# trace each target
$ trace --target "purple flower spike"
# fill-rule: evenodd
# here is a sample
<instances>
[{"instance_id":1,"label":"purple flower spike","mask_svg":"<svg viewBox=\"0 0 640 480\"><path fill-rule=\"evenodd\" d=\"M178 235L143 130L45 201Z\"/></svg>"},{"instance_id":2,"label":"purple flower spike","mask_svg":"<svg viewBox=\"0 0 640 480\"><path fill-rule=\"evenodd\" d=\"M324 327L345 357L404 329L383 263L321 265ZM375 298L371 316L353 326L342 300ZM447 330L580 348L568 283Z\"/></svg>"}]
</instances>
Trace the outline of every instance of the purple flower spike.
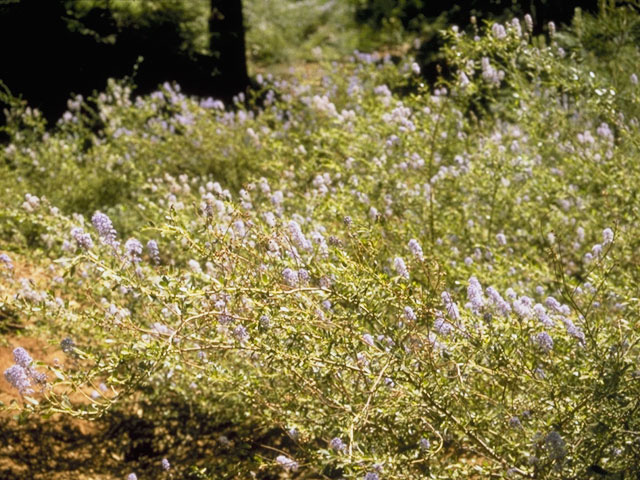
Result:
<instances>
[{"instance_id":1,"label":"purple flower spike","mask_svg":"<svg viewBox=\"0 0 640 480\"><path fill-rule=\"evenodd\" d=\"M24 368L28 368L32 362L32 359L28 353L25 349L21 347L16 347L13 351L14 360L16 364Z\"/></svg>"}]
</instances>

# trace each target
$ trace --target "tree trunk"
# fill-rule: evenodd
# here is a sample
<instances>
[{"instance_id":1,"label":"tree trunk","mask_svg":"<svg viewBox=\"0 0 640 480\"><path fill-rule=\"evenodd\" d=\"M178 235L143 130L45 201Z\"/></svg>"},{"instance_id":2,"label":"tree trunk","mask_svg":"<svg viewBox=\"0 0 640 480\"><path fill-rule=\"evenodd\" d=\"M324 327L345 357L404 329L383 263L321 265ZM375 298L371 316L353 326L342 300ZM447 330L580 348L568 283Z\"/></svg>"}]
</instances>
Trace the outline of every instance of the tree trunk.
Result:
<instances>
[{"instance_id":1,"label":"tree trunk","mask_svg":"<svg viewBox=\"0 0 640 480\"><path fill-rule=\"evenodd\" d=\"M247 69L245 47L245 40L241 0L211 0L211 15L209 20L210 50L217 58L216 63L219 71L221 86L229 94L235 94L245 90L249 84Z\"/></svg>"}]
</instances>

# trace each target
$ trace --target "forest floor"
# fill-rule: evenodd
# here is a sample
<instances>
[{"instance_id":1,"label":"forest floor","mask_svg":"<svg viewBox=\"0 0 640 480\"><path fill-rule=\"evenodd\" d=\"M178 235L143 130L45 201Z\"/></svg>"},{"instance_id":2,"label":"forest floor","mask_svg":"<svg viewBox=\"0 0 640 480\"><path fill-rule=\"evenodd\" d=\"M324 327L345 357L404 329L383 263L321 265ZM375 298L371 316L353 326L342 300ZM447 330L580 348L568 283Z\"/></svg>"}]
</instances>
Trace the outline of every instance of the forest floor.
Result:
<instances>
[{"instance_id":1,"label":"forest floor","mask_svg":"<svg viewBox=\"0 0 640 480\"><path fill-rule=\"evenodd\" d=\"M17 413L24 400L2 375L0 385L0 410L0 480L113 480L126 478L129 473L136 472L139 478L199 478L195 471L206 467L208 474L219 469L220 478L235 478L233 473L229 474L229 464L274 456L265 445L277 445L286 440L282 431L270 431L258 436L252 431L243 431L228 423L222 424L208 412L198 411L191 405L174 406L180 399L167 397L165 405L146 405L132 399L125 408L112 410L102 417L92 421L60 414L45 418L34 416L22 417ZM69 360L57 344L53 344L40 330L17 312L5 310L2 299L15 294L15 283L0 280L0 373L14 364L12 350L19 346L25 348L32 358L49 365L60 365ZM47 282L49 274L47 269L29 262L12 251L14 266L13 276L17 279L27 278L37 286ZM161 426L155 425L146 419L145 411L156 410L154 417L158 418L157 409L180 413L167 419ZM166 456L174 466L170 472L162 472L159 461ZM89 392L77 392L71 396L71 401L87 401ZM257 478L277 478L265 472L256 464ZM41 398L41 394L35 393L34 398Z\"/></svg>"}]
</instances>

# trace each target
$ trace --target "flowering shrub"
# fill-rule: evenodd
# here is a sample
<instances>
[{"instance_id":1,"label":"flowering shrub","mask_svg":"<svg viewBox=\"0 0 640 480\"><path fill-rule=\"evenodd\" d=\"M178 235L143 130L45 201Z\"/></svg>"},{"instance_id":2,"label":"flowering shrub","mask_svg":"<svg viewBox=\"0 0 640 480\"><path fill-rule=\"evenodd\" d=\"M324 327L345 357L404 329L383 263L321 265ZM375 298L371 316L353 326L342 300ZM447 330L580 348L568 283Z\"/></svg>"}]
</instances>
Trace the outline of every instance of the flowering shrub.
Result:
<instances>
[{"instance_id":1,"label":"flowering shrub","mask_svg":"<svg viewBox=\"0 0 640 480\"><path fill-rule=\"evenodd\" d=\"M446 54L455 79L432 88L422 85L412 60L396 65L382 56L357 54L348 65L335 65L318 83L263 79L260 108L227 110L216 101L186 98L173 86L132 102L117 84L99 98L97 112L74 111L53 134L15 132L4 156L17 181L10 192L30 195L2 209L4 241L14 249L39 249L50 258L54 281L42 292L14 274L10 254L1 257L0 273L16 287L7 301L59 341L68 361L47 367L41 394L30 388L30 358L22 349L5 376L25 397L25 411L96 417L141 395L152 403L171 392L197 404L209 406L233 422L250 421L279 430L291 440L285 451L275 446L272 457L255 460L266 470L340 478L372 479L501 477L584 478L592 472L636 473L640 451L639 416L637 267L637 120L623 115L637 107L634 90L620 99L606 77L582 71L580 60L551 40L547 47L530 38L528 20L493 26L476 39L451 29ZM74 215L83 189L118 182L125 195L106 200L99 194ZM56 193L50 186L82 173L80 184ZM91 114L106 125L97 135L88 127ZM161 468L180 468L164 458Z\"/></svg>"}]
</instances>

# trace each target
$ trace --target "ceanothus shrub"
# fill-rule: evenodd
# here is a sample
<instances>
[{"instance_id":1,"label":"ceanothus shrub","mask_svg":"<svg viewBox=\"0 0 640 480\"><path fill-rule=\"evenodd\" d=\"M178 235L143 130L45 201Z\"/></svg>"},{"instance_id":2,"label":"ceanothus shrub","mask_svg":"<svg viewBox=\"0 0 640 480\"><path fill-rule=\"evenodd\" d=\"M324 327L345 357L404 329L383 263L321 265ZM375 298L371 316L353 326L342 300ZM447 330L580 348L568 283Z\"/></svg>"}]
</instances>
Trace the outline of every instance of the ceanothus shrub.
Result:
<instances>
[{"instance_id":1,"label":"ceanothus shrub","mask_svg":"<svg viewBox=\"0 0 640 480\"><path fill-rule=\"evenodd\" d=\"M33 194L2 213L16 232L12 241L48 252L56 281L44 292L15 277L5 259L2 275L17 286L10 302L60 340L68 361L49 367L40 392L31 391L28 365L4 374L25 398L24 409L41 413L63 412L92 419L140 394L153 403L172 391L187 401L216 408L235 423L247 419L287 435L294 447L262 461L277 471L341 478L373 479L502 477L529 478L583 478L592 471L635 472L638 458L638 308L634 287L637 283L638 225L633 208L638 175L635 169L637 125L621 116L603 77L588 80L594 89L579 90L580 63L560 53L560 45L539 46L514 22L474 39L452 30L445 53L458 76L431 89L421 85L411 62L397 66L383 57L356 55L352 63L328 73L319 83L265 81L262 109L229 111L185 97L171 87L137 100L103 98L100 108L109 138L92 138L97 158L111 159L114 177L130 169L131 195L110 209L99 207L88 215L69 215ZM253 172L221 181L219 166L204 172L180 162L191 152L200 159L202 144L217 147L222 158L243 158ZM67 124L59 136L42 142L75 145ZM83 403L68 400L73 391L91 392ZM10 152L15 158L28 155L23 144ZM411 87L404 97L393 92ZM162 157L168 144L176 149Z\"/></svg>"}]
</instances>

